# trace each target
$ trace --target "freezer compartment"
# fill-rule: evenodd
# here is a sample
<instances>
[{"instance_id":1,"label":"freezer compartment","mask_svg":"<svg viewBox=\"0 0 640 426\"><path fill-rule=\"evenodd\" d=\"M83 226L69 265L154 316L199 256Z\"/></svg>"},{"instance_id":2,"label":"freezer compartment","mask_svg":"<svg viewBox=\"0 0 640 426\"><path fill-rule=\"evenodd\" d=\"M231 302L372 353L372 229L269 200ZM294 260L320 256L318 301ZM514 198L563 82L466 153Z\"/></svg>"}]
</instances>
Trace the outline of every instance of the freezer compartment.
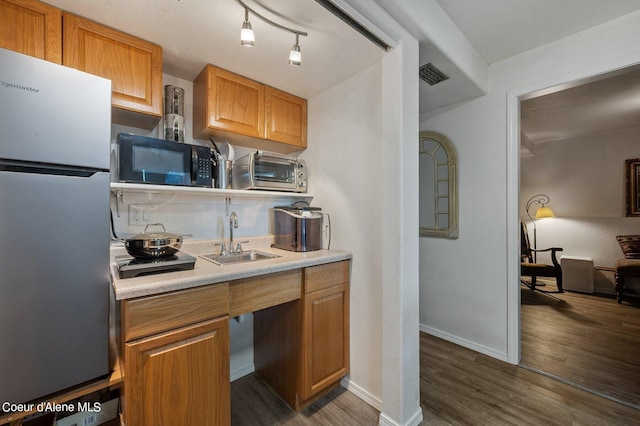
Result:
<instances>
[{"instance_id":1,"label":"freezer compartment","mask_svg":"<svg viewBox=\"0 0 640 426\"><path fill-rule=\"evenodd\" d=\"M0 95L3 107L0 116L0 128L2 132L0 147L0 159L6 159L85 167L108 170L110 159L111 105L111 81L97 76L0 48Z\"/></svg>"},{"instance_id":2,"label":"freezer compartment","mask_svg":"<svg viewBox=\"0 0 640 426\"><path fill-rule=\"evenodd\" d=\"M108 373L109 229L109 172L98 172L86 177L0 171L0 192L3 198L0 213L0 267L3 276L0 285L0 363L0 401L21 402L31 400L104 375Z\"/></svg>"}]
</instances>

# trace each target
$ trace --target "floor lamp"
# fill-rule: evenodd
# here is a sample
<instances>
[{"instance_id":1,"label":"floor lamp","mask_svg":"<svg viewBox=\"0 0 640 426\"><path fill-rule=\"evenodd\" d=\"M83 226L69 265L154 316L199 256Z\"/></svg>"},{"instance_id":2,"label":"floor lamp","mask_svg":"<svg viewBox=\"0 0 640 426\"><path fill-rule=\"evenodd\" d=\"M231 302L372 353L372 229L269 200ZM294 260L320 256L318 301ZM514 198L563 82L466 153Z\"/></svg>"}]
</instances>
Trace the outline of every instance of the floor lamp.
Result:
<instances>
[{"instance_id":1,"label":"floor lamp","mask_svg":"<svg viewBox=\"0 0 640 426\"><path fill-rule=\"evenodd\" d=\"M550 200L546 194L538 194L531 197L528 201L526 205L526 209L527 215L531 221L533 225L533 248L534 250L533 255L534 263L537 262L537 254L535 250L537 249L536 223L535 220L538 219L553 217L556 217L552 210L547 206ZM536 209L535 217L531 217L530 211L531 207L535 204L541 206Z\"/></svg>"}]
</instances>

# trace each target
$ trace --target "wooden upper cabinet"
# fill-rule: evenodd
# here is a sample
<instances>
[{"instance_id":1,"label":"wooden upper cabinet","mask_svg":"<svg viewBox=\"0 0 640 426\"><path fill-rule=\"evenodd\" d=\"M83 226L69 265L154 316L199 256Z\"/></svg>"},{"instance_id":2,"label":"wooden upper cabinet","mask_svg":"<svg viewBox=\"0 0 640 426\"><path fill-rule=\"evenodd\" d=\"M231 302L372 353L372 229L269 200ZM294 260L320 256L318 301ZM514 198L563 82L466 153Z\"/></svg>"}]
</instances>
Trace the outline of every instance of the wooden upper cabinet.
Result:
<instances>
[{"instance_id":1,"label":"wooden upper cabinet","mask_svg":"<svg viewBox=\"0 0 640 426\"><path fill-rule=\"evenodd\" d=\"M266 138L268 139L306 148L307 118L307 101L303 99L277 89L267 86L265 93L266 133Z\"/></svg>"},{"instance_id":2,"label":"wooden upper cabinet","mask_svg":"<svg viewBox=\"0 0 640 426\"><path fill-rule=\"evenodd\" d=\"M228 137L231 142L243 146L280 152L292 152L306 148L307 106L306 100L214 66L207 65L194 82L194 104L193 133L195 137L205 138L209 136L217 136Z\"/></svg>"},{"instance_id":3,"label":"wooden upper cabinet","mask_svg":"<svg viewBox=\"0 0 640 426\"><path fill-rule=\"evenodd\" d=\"M206 135L208 129L216 129L258 138L264 137L264 85L208 64L194 82L194 128L200 135Z\"/></svg>"},{"instance_id":4,"label":"wooden upper cabinet","mask_svg":"<svg viewBox=\"0 0 640 426\"><path fill-rule=\"evenodd\" d=\"M63 57L64 65L112 80L112 91L113 121L118 123L153 129L162 116L162 50L160 46L132 36L84 18L65 12L63 18Z\"/></svg>"},{"instance_id":5,"label":"wooden upper cabinet","mask_svg":"<svg viewBox=\"0 0 640 426\"><path fill-rule=\"evenodd\" d=\"M62 13L60 9L35 0L0 0L0 47L52 62L62 64Z\"/></svg>"}]
</instances>

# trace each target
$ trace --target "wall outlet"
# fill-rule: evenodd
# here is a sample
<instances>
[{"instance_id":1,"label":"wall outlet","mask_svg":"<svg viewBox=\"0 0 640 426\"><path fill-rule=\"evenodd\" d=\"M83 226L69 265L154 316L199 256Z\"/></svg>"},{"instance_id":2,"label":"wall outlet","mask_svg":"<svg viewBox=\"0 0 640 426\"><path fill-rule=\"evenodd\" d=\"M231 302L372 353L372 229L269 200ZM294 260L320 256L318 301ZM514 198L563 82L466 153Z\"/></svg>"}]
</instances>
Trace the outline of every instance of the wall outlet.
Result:
<instances>
[{"instance_id":1,"label":"wall outlet","mask_svg":"<svg viewBox=\"0 0 640 426\"><path fill-rule=\"evenodd\" d=\"M154 221L153 206L149 205L135 205L131 204L129 207L129 218L128 225L147 225L155 222Z\"/></svg>"}]
</instances>

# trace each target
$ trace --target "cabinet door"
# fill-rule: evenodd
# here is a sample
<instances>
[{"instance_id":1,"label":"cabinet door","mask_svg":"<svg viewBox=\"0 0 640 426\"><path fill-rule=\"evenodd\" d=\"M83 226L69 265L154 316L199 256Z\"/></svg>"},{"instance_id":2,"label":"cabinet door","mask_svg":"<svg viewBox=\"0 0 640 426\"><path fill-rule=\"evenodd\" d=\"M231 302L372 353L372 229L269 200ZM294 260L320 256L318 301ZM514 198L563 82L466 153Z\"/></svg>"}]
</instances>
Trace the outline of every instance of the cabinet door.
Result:
<instances>
[{"instance_id":1,"label":"cabinet door","mask_svg":"<svg viewBox=\"0 0 640 426\"><path fill-rule=\"evenodd\" d=\"M347 374L349 370L349 306L348 283L305 294L305 305L303 323L303 374L301 395L303 399L307 399L323 389L334 383Z\"/></svg>"},{"instance_id":2,"label":"cabinet door","mask_svg":"<svg viewBox=\"0 0 640 426\"><path fill-rule=\"evenodd\" d=\"M64 19L63 57L65 65L112 80L112 105L117 108L146 114L156 118L156 122L162 115L162 52L161 47L89 20L65 12Z\"/></svg>"},{"instance_id":3,"label":"cabinet door","mask_svg":"<svg viewBox=\"0 0 640 426\"><path fill-rule=\"evenodd\" d=\"M44 3L34 0L0 0L0 47L52 62L62 64L62 14L61 10Z\"/></svg>"},{"instance_id":4,"label":"cabinet door","mask_svg":"<svg viewBox=\"0 0 640 426\"><path fill-rule=\"evenodd\" d=\"M125 403L124 410L126 423L132 425L228 425L230 421L229 358L229 341L228 317L204 322L198 324L125 344Z\"/></svg>"},{"instance_id":5,"label":"cabinet door","mask_svg":"<svg viewBox=\"0 0 640 426\"><path fill-rule=\"evenodd\" d=\"M307 101L303 99L271 87L267 86L265 92L266 128L266 139L282 142L288 144L297 146L301 148L306 148L307 140Z\"/></svg>"},{"instance_id":6,"label":"cabinet door","mask_svg":"<svg viewBox=\"0 0 640 426\"><path fill-rule=\"evenodd\" d=\"M198 112L194 112L194 118L202 128L194 129L196 133L201 131L206 133L206 129L215 129L252 137L264 138L264 85L238 75L208 64L194 83L194 107ZM195 117L196 113L201 117ZM204 123L200 122L204 119Z\"/></svg>"}]
</instances>

